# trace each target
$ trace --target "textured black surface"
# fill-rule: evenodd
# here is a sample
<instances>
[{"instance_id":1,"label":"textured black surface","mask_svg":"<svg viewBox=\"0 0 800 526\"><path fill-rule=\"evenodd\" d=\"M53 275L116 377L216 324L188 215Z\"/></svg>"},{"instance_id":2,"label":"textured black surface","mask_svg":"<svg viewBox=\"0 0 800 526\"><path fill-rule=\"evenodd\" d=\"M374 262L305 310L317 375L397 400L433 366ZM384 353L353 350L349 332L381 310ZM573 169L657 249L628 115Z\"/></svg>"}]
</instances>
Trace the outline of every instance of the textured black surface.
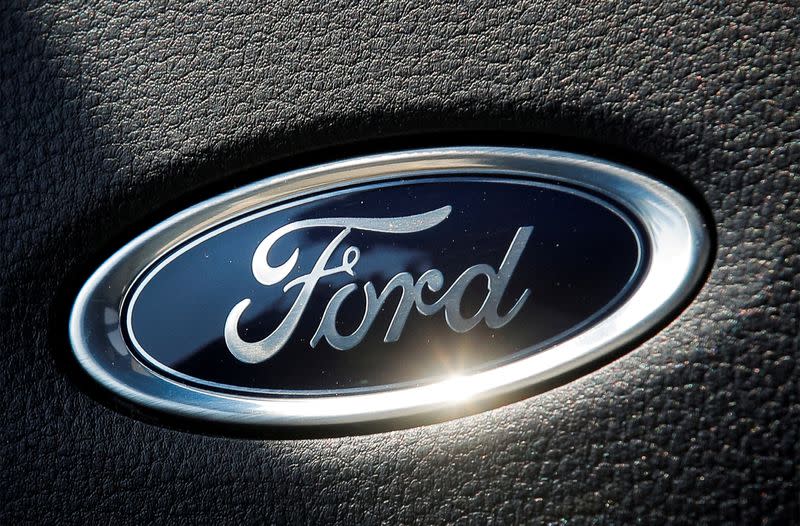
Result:
<instances>
[{"instance_id":1,"label":"textured black surface","mask_svg":"<svg viewBox=\"0 0 800 526\"><path fill-rule=\"evenodd\" d=\"M52 5L4 2L0 10L0 381L3 424L0 429L2 521L234 521L371 523L524 521L629 522L798 521L800 410L800 294L800 96L798 92L800 13L788 4L744 1L685 5L677 2L573 4L550 2L485 6L469 2L420 7L417 2L338 4L264 2L263 8L201 0L193 3ZM638 348L595 373L531 399L451 422L373 435L307 440L241 440L177 431L128 417L96 401L101 397L67 374L64 313L52 302L104 254L199 190L235 185L242 168L292 155L303 163L311 149L402 134L466 129L531 132L589 141L599 154L608 149L637 152L682 173L708 202L717 224L719 249L707 285L674 323ZM463 136L498 137L496 132Z\"/></svg>"}]
</instances>

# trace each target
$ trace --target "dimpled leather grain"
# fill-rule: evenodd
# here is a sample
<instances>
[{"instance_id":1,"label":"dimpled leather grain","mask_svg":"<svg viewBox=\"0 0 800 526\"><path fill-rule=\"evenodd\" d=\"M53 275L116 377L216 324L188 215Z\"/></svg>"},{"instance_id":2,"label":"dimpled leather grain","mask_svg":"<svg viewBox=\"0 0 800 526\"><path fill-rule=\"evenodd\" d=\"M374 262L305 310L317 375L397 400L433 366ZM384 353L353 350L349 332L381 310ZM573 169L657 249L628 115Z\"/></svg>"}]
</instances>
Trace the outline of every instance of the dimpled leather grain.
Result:
<instances>
[{"instance_id":1,"label":"dimpled leather grain","mask_svg":"<svg viewBox=\"0 0 800 526\"><path fill-rule=\"evenodd\" d=\"M38 3L9 0L0 5L0 433L2 522L196 523L239 522L342 524L569 522L580 523L797 523L800 497L800 336L800 13L794 2L422 2L265 2L249 5L239 1ZM188 429L119 407L70 370L65 311L56 307L58 298L122 243L211 188L228 189L242 182L238 172L285 158L303 162L313 150L378 141L390 150L395 137L435 132L437 137L473 129L477 138L522 132L595 145L594 153L625 151L668 167L707 202L716 225L718 249L707 281L691 304L662 331L620 358L587 375L540 395L460 419L379 433L307 439L230 438L223 430Z\"/></svg>"}]
</instances>

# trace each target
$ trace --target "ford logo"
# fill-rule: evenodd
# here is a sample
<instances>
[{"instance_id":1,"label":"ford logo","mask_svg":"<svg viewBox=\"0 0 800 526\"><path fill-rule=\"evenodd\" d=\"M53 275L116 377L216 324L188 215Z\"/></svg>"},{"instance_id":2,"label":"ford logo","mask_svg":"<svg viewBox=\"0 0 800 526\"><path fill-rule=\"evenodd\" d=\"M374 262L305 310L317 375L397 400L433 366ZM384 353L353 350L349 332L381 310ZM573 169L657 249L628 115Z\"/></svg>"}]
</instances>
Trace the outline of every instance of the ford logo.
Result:
<instances>
[{"instance_id":1,"label":"ford logo","mask_svg":"<svg viewBox=\"0 0 800 526\"><path fill-rule=\"evenodd\" d=\"M81 289L70 319L70 335L76 358L89 374L116 395L152 409L216 422L303 426L377 421L451 409L467 400L492 400L534 386L596 361L641 337L674 312L699 282L708 256L709 238L701 216L685 197L663 184L629 168L590 157L545 150L493 148L447 148L379 155L322 165L269 178L189 208L134 239L103 264Z\"/></svg>"}]
</instances>

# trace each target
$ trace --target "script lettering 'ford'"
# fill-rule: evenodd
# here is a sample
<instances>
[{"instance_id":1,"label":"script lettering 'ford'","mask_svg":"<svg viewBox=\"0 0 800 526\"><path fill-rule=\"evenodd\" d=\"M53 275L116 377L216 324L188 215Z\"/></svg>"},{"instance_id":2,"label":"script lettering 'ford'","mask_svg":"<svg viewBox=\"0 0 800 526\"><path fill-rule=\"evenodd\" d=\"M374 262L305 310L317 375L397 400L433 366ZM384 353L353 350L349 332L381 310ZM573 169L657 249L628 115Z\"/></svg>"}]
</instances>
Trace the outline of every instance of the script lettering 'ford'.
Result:
<instances>
[{"instance_id":1,"label":"script lettering 'ford'","mask_svg":"<svg viewBox=\"0 0 800 526\"><path fill-rule=\"evenodd\" d=\"M380 309L394 289L402 289L401 298L384 338L384 342L393 342L398 340L413 305L420 314L430 316L444 308L447 325L453 330L460 333L467 332L483 320L488 327L496 329L504 326L519 312L530 292L527 288L505 315L497 314L498 305L533 228L527 225L518 229L497 272L487 264L474 265L465 270L438 300L428 305L422 297L422 291L426 288L435 292L442 288L444 281L443 273L436 269L427 270L415 283L409 272L399 273L392 277L378 296L371 280L363 286L366 310L358 327L349 335L341 335L336 328L336 315L342 303L358 286L352 282L337 291L330 300L311 342L313 348L323 337L334 349L347 350L359 344L364 338ZM417 232L436 226L450 214L452 207L447 206L414 216L383 218L334 218L309 220L292 223L278 229L263 240L256 249L252 264L253 275L261 283L268 286L277 284L287 277L297 262L299 249L295 250L287 261L275 268L267 263L270 249L284 235L303 228L324 227L342 228L322 252L311 271L292 280L283 287L284 292L301 285L301 290L284 320L269 336L257 342L247 342L240 338L237 326L242 313L252 301L245 298L232 309L225 322L225 341L231 353L241 361L249 363L262 362L277 353L290 339L318 281L324 277L340 273L355 275L355 267L360 257L360 250L354 246L349 246L342 256L341 266L326 268L331 255L353 229L394 234ZM467 286L479 276L485 276L488 284L488 293L479 311L468 319L460 314L461 298Z\"/></svg>"},{"instance_id":2,"label":"script lettering 'ford'","mask_svg":"<svg viewBox=\"0 0 800 526\"><path fill-rule=\"evenodd\" d=\"M266 179L187 209L132 240L98 269L81 290L70 318L70 336L78 362L99 382L120 397L153 409L217 422L303 426L382 420L441 410L451 414L460 401L505 396L561 377L633 342L677 310L701 277L708 251L708 236L700 215L683 196L659 182L633 170L593 158L552 151L496 148L447 148L373 156L318 166Z\"/></svg>"}]
</instances>

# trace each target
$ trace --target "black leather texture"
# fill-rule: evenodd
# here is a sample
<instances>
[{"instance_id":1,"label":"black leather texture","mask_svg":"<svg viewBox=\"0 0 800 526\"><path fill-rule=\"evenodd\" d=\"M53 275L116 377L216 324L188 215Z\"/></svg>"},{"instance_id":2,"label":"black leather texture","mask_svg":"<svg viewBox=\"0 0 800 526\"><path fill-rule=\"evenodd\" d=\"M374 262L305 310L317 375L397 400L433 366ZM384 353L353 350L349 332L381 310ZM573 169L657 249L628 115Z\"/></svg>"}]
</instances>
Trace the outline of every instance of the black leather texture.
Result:
<instances>
[{"instance_id":1,"label":"black leather texture","mask_svg":"<svg viewBox=\"0 0 800 526\"><path fill-rule=\"evenodd\" d=\"M8 0L0 6L0 426L0 523L305 523L324 524L423 523L798 523L800 496L800 70L800 13L795 2L391 2L128 2L43 3ZM667 327L615 361L544 393L456 420L366 434L354 432L319 438L230 436L223 430L166 421L119 404L74 370L66 334L68 301L90 271L134 235L192 202L291 166L358 153L446 143L472 144L494 141L535 145L552 144L660 169L672 183L694 190L708 205L717 233L717 252L707 281L692 302Z\"/></svg>"}]
</instances>

